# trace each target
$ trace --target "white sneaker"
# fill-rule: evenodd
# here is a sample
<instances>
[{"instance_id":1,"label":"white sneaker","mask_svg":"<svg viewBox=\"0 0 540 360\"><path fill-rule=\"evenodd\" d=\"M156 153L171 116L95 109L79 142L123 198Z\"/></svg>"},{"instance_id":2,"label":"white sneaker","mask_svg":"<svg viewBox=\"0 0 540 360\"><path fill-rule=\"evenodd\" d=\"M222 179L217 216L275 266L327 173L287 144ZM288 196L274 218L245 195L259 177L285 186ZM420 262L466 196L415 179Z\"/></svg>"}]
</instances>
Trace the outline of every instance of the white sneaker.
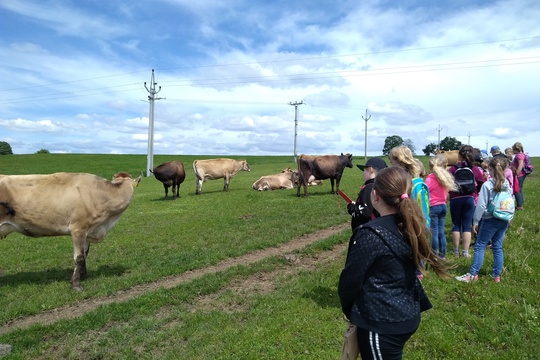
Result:
<instances>
[{"instance_id":1,"label":"white sneaker","mask_svg":"<svg viewBox=\"0 0 540 360\"><path fill-rule=\"evenodd\" d=\"M459 276L455 277L456 280L463 282L469 283L478 280L478 275L473 275L469 273L466 273L466 274Z\"/></svg>"}]
</instances>

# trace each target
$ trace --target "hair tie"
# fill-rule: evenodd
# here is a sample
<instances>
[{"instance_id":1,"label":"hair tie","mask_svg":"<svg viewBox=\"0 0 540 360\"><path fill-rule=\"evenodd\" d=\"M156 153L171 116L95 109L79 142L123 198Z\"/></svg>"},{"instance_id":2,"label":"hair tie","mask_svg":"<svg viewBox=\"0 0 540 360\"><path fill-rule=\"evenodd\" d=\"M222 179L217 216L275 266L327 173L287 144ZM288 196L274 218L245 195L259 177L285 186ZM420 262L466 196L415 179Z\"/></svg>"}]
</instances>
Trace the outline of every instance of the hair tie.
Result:
<instances>
[{"instance_id":1,"label":"hair tie","mask_svg":"<svg viewBox=\"0 0 540 360\"><path fill-rule=\"evenodd\" d=\"M406 193L405 193L401 195L401 199L403 199L408 198L408 194Z\"/></svg>"}]
</instances>

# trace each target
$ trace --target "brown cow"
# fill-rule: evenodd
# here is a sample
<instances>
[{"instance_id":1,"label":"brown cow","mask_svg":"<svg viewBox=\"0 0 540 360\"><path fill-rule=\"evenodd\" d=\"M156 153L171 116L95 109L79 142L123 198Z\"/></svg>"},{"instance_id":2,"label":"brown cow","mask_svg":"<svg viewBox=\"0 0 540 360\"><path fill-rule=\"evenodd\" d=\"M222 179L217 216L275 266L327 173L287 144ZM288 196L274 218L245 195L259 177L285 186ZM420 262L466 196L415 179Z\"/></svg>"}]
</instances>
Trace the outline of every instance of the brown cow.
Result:
<instances>
[{"instance_id":1,"label":"brown cow","mask_svg":"<svg viewBox=\"0 0 540 360\"><path fill-rule=\"evenodd\" d=\"M297 183L298 175L298 170L292 171L283 171L278 174L263 176L252 185L253 189L260 191L282 189L293 189L295 184Z\"/></svg>"},{"instance_id":2,"label":"brown cow","mask_svg":"<svg viewBox=\"0 0 540 360\"><path fill-rule=\"evenodd\" d=\"M160 165L156 167L152 170L150 170L154 175L156 179L162 182L165 190L165 200L168 196L168 188L172 187L173 200L180 196L179 191L181 183L185 180L185 172L183 163L178 161L170 161Z\"/></svg>"},{"instance_id":3,"label":"brown cow","mask_svg":"<svg viewBox=\"0 0 540 360\"><path fill-rule=\"evenodd\" d=\"M454 165L458 163L458 154L459 150L451 150L445 151L447 150L441 150L437 149L433 152L437 155L437 154L441 154L445 156L446 157L448 162L448 166L450 166Z\"/></svg>"},{"instance_id":4,"label":"brown cow","mask_svg":"<svg viewBox=\"0 0 540 360\"><path fill-rule=\"evenodd\" d=\"M224 180L224 191L228 191L229 189L230 180L240 171L249 171L251 170L246 160L238 160L223 158L217 158L219 159L195 160L193 164L194 171L196 175L196 194L202 194L202 185L207 179L211 179L211 180L223 178Z\"/></svg>"},{"instance_id":5,"label":"brown cow","mask_svg":"<svg viewBox=\"0 0 540 360\"><path fill-rule=\"evenodd\" d=\"M309 181L316 180L330 179L331 185L331 193L334 194L334 179L336 182L336 192L338 191L341 178L345 167L353 168L352 154L348 154L344 155L343 153L340 155L311 156L303 154L298 158L299 181L297 191L297 196L300 196L300 190L301 186L304 186L304 196L308 196L307 187Z\"/></svg>"},{"instance_id":6,"label":"brown cow","mask_svg":"<svg viewBox=\"0 0 540 360\"><path fill-rule=\"evenodd\" d=\"M13 232L17 232L30 237L38 237L71 235L74 249L74 270L71 281L73 290L82 291L80 280L87 277L86 260L90 244L100 242L120 218L131 202L133 194L133 181L131 175L121 171L114 176L112 182L88 173L58 173L46 175L0 175L0 239Z\"/></svg>"}]
</instances>

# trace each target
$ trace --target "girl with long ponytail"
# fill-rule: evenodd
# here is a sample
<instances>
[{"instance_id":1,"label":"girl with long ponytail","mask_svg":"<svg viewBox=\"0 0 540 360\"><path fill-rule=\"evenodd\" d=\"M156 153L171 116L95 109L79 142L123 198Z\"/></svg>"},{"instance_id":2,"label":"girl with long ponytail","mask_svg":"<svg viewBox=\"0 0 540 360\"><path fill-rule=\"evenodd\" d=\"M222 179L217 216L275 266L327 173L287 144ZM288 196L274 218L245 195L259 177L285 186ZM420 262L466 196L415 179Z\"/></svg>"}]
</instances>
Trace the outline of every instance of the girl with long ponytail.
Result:
<instances>
[{"instance_id":1,"label":"girl with long ponytail","mask_svg":"<svg viewBox=\"0 0 540 360\"><path fill-rule=\"evenodd\" d=\"M420 313L433 307L416 275L417 270L423 271L422 262L428 263L438 276L449 277L444 262L431 251L430 232L419 205L411 196L411 178L407 171L397 165L379 171L370 194L373 206L381 216L356 228L352 236L345 266L341 274L338 289L343 312L353 325L357 325L357 337L362 359L373 359L374 353L383 358L398 358L393 356L401 356L405 344L418 328L421 318Z\"/></svg>"}]
</instances>

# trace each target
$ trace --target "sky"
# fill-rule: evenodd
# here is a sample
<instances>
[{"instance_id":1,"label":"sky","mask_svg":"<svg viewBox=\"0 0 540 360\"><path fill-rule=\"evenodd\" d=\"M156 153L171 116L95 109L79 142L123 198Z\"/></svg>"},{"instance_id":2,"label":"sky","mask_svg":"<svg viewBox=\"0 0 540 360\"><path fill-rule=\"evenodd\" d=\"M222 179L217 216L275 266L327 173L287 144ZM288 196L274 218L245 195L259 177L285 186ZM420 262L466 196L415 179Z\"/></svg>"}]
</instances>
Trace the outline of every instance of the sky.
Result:
<instances>
[{"instance_id":1,"label":"sky","mask_svg":"<svg viewBox=\"0 0 540 360\"><path fill-rule=\"evenodd\" d=\"M540 5L537 0L490 1L480 0L434 1L430 0L302 1L235 0L221 1L200 0L108 1L84 0L8 0L0 2L0 141L9 142L15 154L31 154L43 149L56 153L148 154L151 105L149 95L154 91L153 153L173 155L293 155L302 153L314 155L348 153L358 156L381 156L386 137L397 135L412 142L419 156L427 145L449 137L485 150L496 144L503 150L519 141L531 156L540 156Z\"/></svg>"}]
</instances>

